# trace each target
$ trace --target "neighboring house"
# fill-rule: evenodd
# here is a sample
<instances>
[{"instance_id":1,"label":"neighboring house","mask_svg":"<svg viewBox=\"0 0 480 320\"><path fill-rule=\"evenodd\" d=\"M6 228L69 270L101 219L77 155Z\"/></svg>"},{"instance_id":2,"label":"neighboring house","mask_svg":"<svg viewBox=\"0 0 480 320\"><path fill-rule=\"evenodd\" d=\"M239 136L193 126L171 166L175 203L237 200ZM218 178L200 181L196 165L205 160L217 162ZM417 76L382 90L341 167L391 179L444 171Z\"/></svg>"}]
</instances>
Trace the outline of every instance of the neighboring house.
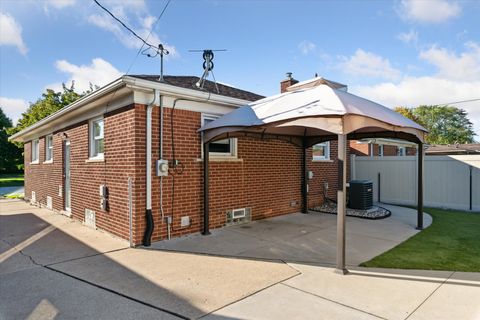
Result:
<instances>
[{"instance_id":1,"label":"neighboring house","mask_svg":"<svg viewBox=\"0 0 480 320\"><path fill-rule=\"evenodd\" d=\"M122 77L82 98L11 137L12 140L24 142L25 166L25 198L34 203L62 213L93 227L100 228L139 245L144 237L147 219L151 218L155 226L151 239L155 241L176 236L199 232L202 227L203 188L201 135L197 131L203 124L263 96L218 83L218 94L213 83L206 81L204 90L197 87L198 77L178 76L165 76L162 83L157 76L133 75ZM262 140L243 137L214 142L210 147L210 227L215 228L244 221L260 219L300 211L302 150L291 143L279 140ZM336 199L337 171L337 141L314 146L308 152L308 169L314 174L309 181L309 206L317 205L323 201L324 187L328 185L328 197ZM290 77L281 84L282 90L296 82ZM156 175L156 163L160 176Z\"/></svg>"},{"instance_id":2,"label":"neighboring house","mask_svg":"<svg viewBox=\"0 0 480 320\"><path fill-rule=\"evenodd\" d=\"M440 155L480 155L480 144L476 143L477 144L464 144L442 145L429 145L425 152L427 156L428 155L433 155L431 156Z\"/></svg>"},{"instance_id":3,"label":"neighboring house","mask_svg":"<svg viewBox=\"0 0 480 320\"><path fill-rule=\"evenodd\" d=\"M416 155L416 147L412 143L405 141L391 139L381 138L372 139L354 140L350 141L349 145L351 153L360 156L412 156Z\"/></svg>"}]
</instances>

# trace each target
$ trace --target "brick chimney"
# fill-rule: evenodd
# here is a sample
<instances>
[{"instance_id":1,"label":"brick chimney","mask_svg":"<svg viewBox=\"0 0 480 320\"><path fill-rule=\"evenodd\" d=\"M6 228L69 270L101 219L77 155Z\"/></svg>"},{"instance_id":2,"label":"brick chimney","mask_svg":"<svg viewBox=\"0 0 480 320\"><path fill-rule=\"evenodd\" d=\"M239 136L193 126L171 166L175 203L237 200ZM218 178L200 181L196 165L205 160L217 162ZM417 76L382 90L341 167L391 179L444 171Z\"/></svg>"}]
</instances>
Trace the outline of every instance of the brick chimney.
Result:
<instances>
[{"instance_id":1,"label":"brick chimney","mask_svg":"<svg viewBox=\"0 0 480 320\"><path fill-rule=\"evenodd\" d=\"M286 75L287 79L284 80L280 82L280 86L281 92L282 93L286 92L286 89L291 86L299 82L299 81L294 79L291 72L287 72Z\"/></svg>"}]
</instances>

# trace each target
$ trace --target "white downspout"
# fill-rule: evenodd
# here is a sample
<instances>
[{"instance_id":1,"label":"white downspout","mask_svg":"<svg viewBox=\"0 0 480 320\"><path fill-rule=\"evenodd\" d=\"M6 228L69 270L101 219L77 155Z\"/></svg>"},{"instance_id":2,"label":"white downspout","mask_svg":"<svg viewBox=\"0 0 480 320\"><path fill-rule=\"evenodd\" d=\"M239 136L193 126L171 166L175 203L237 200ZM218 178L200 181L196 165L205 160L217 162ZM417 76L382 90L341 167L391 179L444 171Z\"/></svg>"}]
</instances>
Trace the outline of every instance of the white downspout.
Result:
<instances>
[{"instance_id":1,"label":"white downspout","mask_svg":"<svg viewBox=\"0 0 480 320\"><path fill-rule=\"evenodd\" d=\"M143 241L143 246L150 246L151 242L151 236L153 232L152 202L152 111L154 106L159 104L159 90L155 88L154 93L154 98L152 102L147 106L146 115L146 220L147 220L145 233Z\"/></svg>"}]
</instances>

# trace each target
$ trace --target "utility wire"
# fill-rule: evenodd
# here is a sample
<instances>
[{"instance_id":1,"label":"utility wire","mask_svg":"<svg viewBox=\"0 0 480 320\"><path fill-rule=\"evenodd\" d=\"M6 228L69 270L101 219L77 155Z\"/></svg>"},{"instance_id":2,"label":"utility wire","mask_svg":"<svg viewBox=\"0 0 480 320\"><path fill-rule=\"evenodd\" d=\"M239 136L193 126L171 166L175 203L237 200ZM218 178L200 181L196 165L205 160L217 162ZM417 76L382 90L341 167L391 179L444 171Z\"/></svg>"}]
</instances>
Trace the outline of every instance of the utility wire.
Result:
<instances>
[{"instance_id":1,"label":"utility wire","mask_svg":"<svg viewBox=\"0 0 480 320\"><path fill-rule=\"evenodd\" d=\"M118 22L125 28L129 31L137 38L141 41L144 43L142 44L152 47L154 47L155 46L147 42L137 34L123 22L112 13L106 8L100 4L97 0L92 0L105 11L113 18Z\"/></svg>"},{"instance_id":2,"label":"utility wire","mask_svg":"<svg viewBox=\"0 0 480 320\"><path fill-rule=\"evenodd\" d=\"M156 21L153 25L150 31L145 40L145 42L149 40L148 39L152 33L158 23L159 22L170 3L171 1L172 0L168 0L163 9L159 15ZM138 51L136 55L130 64L126 72L126 74L129 74L130 69L132 68L138 57L143 50L145 43L142 43L142 45Z\"/></svg>"},{"instance_id":3,"label":"utility wire","mask_svg":"<svg viewBox=\"0 0 480 320\"><path fill-rule=\"evenodd\" d=\"M451 102L438 104L436 105L446 105L453 104L464 103L469 102L480 101L480 98L475 98L477 99L473 99L460 101Z\"/></svg>"}]
</instances>

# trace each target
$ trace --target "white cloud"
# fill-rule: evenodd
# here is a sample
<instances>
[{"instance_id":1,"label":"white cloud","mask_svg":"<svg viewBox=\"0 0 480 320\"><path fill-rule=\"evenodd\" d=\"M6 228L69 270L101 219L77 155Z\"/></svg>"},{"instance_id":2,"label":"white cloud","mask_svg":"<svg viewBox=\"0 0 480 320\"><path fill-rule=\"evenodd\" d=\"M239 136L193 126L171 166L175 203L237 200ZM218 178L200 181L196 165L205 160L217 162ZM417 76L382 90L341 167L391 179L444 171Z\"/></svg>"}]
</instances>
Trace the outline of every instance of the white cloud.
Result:
<instances>
[{"instance_id":1,"label":"white cloud","mask_svg":"<svg viewBox=\"0 0 480 320\"><path fill-rule=\"evenodd\" d=\"M398 83L387 82L371 86L363 86L351 87L351 92L372 100L392 108L398 106L402 106L415 107L419 105L433 105L479 98L480 80L468 82L463 82L428 76L416 77L406 78ZM466 103L454 104L456 106L467 111L469 118L472 122L477 135L480 136L480 101Z\"/></svg>"},{"instance_id":2,"label":"white cloud","mask_svg":"<svg viewBox=\"0 0 480 320\"><path fill-rule=\"evenodd\" d=\"M0 45L15 46L19 50L22 55L26 55L28 50L26 46L22 37L22 29L21 27L12 16L7 13L0 13Z\"/></svg>"},{"instance_id":3,"label":"white cloud","mask_svg":"<svg viewBox=\"0 0 480 320\"><path fill-rule=\"evenodd\" d=\"M474 42L467 42L465 46L467 50L458 55L457 53L449 51L447 49L434 46L427 50L420 52L420 58L437 67L438 71L438 77L453 80L465 81L472 80L480 80L480 46Z\"/></svg>"},{"instance_id":4,"label":"white cloud","mask_svg":"<svg viewBox=\"0 0 480 320\"><path fill-rule=\"evenodd\" d=\"M474 42L466 42L465 51L460 53L451 52L444 48L434 47L419 53L420 58L436 67L436 72L430 75L415 77L406 77L397 82L385 82L369 86L350 86L352 92L390 107L403 106L414 107L420 105L434 105L476 99L480 99L480 46ZM480 137L480 101L451 104L467 111L469 118L473 123L476 134Z\"/></svg>"},{"instance_id":5,"label":"white cloud","mask_svg":"<svg viewBox=\"0 0 480 320\"><path fill-rule=\"evenodd\" d=\"M313 43L309 41L303 41L299 43L298 47L300 51L303 55L307 55L312 52L315 51L316 47L317 46Z\"/></svg>"},{"instance_id":6,"label":"white cloud","mask_svg":"<svg viewBox=\"0 0 480 320\"><path fill-rule=\"evenodd\" d=\"M102 4L107 7L112 13L142 38L152 45L162 44L169 52L171 57L176 57L178 54L175 47L163 42L157 34L152 29L157 19L156 17L148 14L146 9L146 5L144 1L123 1L111 0ZM86 18L89 23L114 34L117 39L125 46L129 48L139 49L142 45L142 41L137 38L106 13L92 14Z\"/></svg>"},{"instance_id":7,"label":"white cloud","mask_svg":"<svg viewBox=\"0 0 480 320\"><path fill-rule=\"evenodd\" d=\"M403 19L413 21L425 23L441 23L458 16L461 14L461 7L457 2L446 0L402 0L398 12L399 16Z\"/></svg>"},{"instance_id":8,"label":"white cloud","mask_svg":"<svg viewBox=\"0 0 480 320\"><path fill-rule=\"evenodd\" d=\"M69 75L69 79L63 82L69 85L73 80L75 83L75 91L82 92L90 89L90 83L94 85L103 86L120 77L123 74L108 62L100 58L95 58L90 65L82 65L78 66L65 60L60 60L56 61L55 65L58 70ZM57 91L61 91L62 87L61 83L55 83L49 85L46 87Z\"/></svg>"},{"instance_id":9,"label":"white cloud","mask_svg":"<svg viewBox=\"0 0 480 320\"><path fill-rule=\"evenodd\" d=\"M400 33L397 37L398 39L407 44L411 44L416 45L418 42L418 32L414 31L416 30L411 30L407 33Z\"/></svg>"},{"instance_id":10,"label":"white cloud","mask_svg":"<svg viewBox=\"0 0 480 320\"><path fill-rule=\"evenodd\" d=\"M6 115L12 120L13 125L16 125L17 121L21 118L22 113L26 111L29 106L28 102L22 99L8 98L4 97L0 97L0 106L3 110Z\"/></svg>"},{"instance_id":11,"label":"white cloud","mask_svg":"<svg viewBox=\"0 0 480 320\"><path fill-rule=\"evenodd\" d=\"M48 10L48 8L51 7L55 9L62 9L71 6L75 5L76 1L77 0L43 0L44 4L44 8L47 12Z\"/></svg>"},{"instance_id":12,"label":"white cloud","mask_svg":"<svg viewBox=\"0 0 480 320\"><path fill-rule=\"evenodd\" d=\"M341 57L342 62L338 66L344 73L356 76L363 76L393 80L398 79L401 75L400 71L392 67L389 60L373 53L367 52L361 49L357 49L354 55L348 57Z\"/></svg>"}]
</instances>

